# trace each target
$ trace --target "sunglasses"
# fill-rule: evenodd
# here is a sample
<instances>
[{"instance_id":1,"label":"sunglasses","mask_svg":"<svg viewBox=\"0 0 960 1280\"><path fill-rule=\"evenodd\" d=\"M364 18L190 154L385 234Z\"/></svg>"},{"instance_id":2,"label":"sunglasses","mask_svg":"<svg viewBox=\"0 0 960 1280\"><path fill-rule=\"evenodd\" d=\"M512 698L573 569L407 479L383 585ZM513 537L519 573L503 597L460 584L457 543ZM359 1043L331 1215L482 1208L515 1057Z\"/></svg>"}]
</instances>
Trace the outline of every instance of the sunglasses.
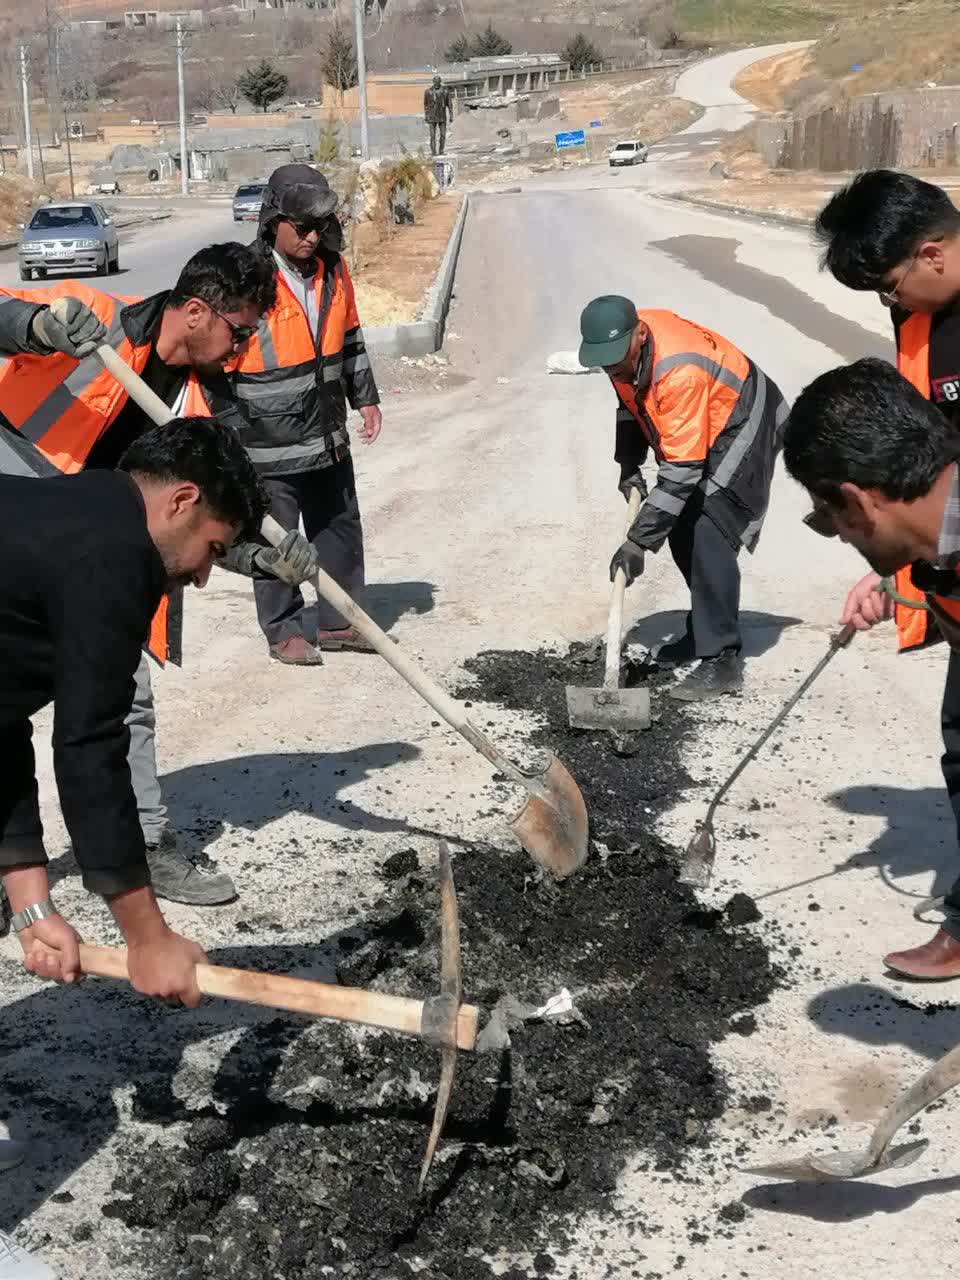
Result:
<instances>
[{"instance_id":1,"label":"sunglasses","mask_svg":"<svg viewBox=\"0 0 960 1280\"><path fill-rule=\"evenodd\" d=\"M829 507L825 504L816 504L811 512L803 518L803 523L813 531L821 536L829 538L837 536L832 513Z\"/></svg>"},{"instance_id":2,"label":"sunglasses","mask_svg":"<svg viewBox=\"0 0 960 1280\"><path fill-rule=\"evenodd\" d=\"M299 222L287 217L285 221L289 223L301 239L306 238L309 234L314 233L321 235L327 222L320 223L316 222Z\"/></svg>"},{"instance_id":3,"label":"sunglasses","mask_svg":"<svg viewBox=\"0 0 960 1280\"><path fill-rule=\"evenodd\" d=\"M233 347L237 348L250 341L257 331L255 326L237 324L233 322L207 302L208 309L226 324L231 333Z\"/></svg>"}]
</instances>

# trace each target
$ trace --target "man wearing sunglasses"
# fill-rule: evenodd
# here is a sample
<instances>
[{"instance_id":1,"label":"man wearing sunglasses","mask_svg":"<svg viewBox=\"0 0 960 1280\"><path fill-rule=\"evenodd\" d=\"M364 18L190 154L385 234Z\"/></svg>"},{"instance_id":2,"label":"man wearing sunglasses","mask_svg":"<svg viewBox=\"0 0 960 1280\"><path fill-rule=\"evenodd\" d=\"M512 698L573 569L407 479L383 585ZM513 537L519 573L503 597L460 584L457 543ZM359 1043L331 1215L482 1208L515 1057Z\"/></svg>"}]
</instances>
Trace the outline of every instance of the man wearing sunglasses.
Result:
<instances>
[{"instance_id":1,"label":"man wearing sunglasses","mask_svg":"<svg viewBox=\"0 0 960 1280\"><path fill-rule=\"evenodd\" d=\"M824 247L824 264L839 282L859 291L876 291L882 305L890 308L896 338L898 370L954 428L960 430L960 213L944 190L905 173L872 169L835 194L817 217L817 234ZM896 621L900 650L910 651L939 638L942 627L930 611L893 602L878 591L879 575L871 572L849 592L841 619L864 629L891 617ZM951 649L942 709L943 771L960 838L960 653ZM942 930L931 943L886 958L898 971L917 978L942 978L960 975L960 942ZM924 598L910 564L904 559L894 576L900 598L921 604ZM815 511L807 522L820 532L825 513ZM954 895L960 909L960 886Z\"/></svg>"},{"instance_id":2,"label":"man wearing sunglasses","mask_svg":"<svg viewBox=\"0 0 960 1280\"><path fill-rule=\"evenodd\" d=\"M187 263L173 289L142 300L113 297L72 279L45 289L21 291L0 290L0 436L10 434L6 447L0 437L0 471L40 476L116 467L121 455L151 424L94 354L100 344L110 345L178 417L211 415L210 401L226 387L223 369L250 338L260 318L276 297L273 275L257 252L233 242L204 248ZM130 732L129 763L155 891L162 898L194 905L217 905L237 896L229 875L205 873L181 852L167 824L155 759L155 715L148 662L143 660L136 674L136 696L127 722ZM315 570L316 558L306 540L293 532L278 551L249 542L231 550L225 565L254 577L279 575L298 583ZM177 590L164 599L151 628L148 651L160 664L181 662L181 597Z\"/></svg>"},{"instance_id":3,"label":"man wearing sunglasses","mask_svg":"<svg viewBox=\"0 0 960 1280\"><path fill-rule=\"evenodd\" d=\"M347 402L361 414L360 439L370 445L382 429L379 397L357 312L351 278L341 253L345 243L336 213L337 197L321 174L305 164L280 166L271 176L261 209L258 247L275 281L278 301L260 320L258 331L230 368L228 396L241 408L241 437L270 494L273 516L287 530L297 530L301 520L320 564L350 596L356 596L364 586L363 534L347 425ZM367 642L334 610L321 601L315 619L308 624L304 598L295 583L265 578L254 583L258 616L272 659L292 665L319 665L322 650L372 651Z\"/></svg>"}]
</instances>

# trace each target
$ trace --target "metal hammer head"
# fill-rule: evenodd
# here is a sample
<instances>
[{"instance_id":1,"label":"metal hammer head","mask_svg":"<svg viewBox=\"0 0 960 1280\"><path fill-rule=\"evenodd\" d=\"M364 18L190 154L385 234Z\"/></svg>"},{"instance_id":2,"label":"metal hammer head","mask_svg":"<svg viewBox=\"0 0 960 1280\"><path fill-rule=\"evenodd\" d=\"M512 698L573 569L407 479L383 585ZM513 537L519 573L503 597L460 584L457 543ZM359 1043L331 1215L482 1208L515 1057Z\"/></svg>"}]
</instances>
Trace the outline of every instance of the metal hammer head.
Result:
<instances>
[{"instance_id":1,"label":"metal hammer head","mask_svg":"<svg viewBox=\"0 0 960 1280\"><path fill-rule=\"evenodd\" d=\"M441 1073L432 1127L420 1174L418 1190L422 1192L434 1158L444 1125L454 1085L458 1047L473 1048L477 1029L477 1013L475 1009L462 1008L462 978L459 921L455 888L447 843L441 841L439 851L441 915L441 975L440 994L424 1002L421 1025L421 1036L441 1046L442 1060Z\"/></svg>"}]
</instances>

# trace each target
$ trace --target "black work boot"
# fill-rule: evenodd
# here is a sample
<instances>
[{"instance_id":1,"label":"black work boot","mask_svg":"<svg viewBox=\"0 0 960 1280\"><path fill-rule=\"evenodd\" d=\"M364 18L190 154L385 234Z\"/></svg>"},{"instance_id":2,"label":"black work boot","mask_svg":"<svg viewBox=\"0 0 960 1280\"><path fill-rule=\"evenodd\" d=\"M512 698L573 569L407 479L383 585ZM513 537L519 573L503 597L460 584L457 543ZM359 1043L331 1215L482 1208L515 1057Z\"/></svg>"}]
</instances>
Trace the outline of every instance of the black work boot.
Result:
<instances>
[{"instance_id":1,"label":"black work boot","mask_svg":"<svg viewBox=\"0 0 960 1280\"><path fill-rule=\"evenodd\" d=\"M696 702L713 700L725 694L736 694L743 688L743 660L738 651L730 649L713 658L703 659L696 668L674 687L667 690L668 696L676 700L687 702Z\"/></svg>"},{"instance_id":2,"label":"black work boot","mask_svg":"<svg viewBox=\"0 0 960 1280\"><path fill-rule=\"evenodd\" d=\"M231 878L225 872L204 870L198 867L179 850L175 835L165 830L157 844L147 844L146 851L152 886L157 897L184 904L205 906L220 905L234 900L238 895Z\"/></svg>"}]
</instances>

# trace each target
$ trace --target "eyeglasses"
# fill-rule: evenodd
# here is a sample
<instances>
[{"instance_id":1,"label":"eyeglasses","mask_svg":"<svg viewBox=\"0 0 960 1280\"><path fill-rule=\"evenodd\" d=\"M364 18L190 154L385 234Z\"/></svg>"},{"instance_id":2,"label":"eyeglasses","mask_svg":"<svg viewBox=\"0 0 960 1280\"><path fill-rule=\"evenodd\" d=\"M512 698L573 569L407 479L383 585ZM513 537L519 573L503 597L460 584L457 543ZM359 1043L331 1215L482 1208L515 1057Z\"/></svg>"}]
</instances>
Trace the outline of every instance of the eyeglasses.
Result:
<instances>
[{"instance_id":1,"label":"eyeglasses","mask_svg":"<svg viewBox=\"0 0 960 1280\"><path fill-rule=\"evenodd\" d=\"M231 333L233 348L238 348L251 339L258 330L255 326L237 324L233 322L208 303L206 303L209 310L227 325Z\"/></svg>"},{"instance_id":2,"label":"eyeglasses","mask_svg":"<svg viewBox=\"0 0 960 1280\"><path fill-rule=\"evenodd\" d=\"M290 218L284 220L289 223L300 238L304 239L313 232L319 236L323 230L323 225L316 222L307 222L309 223L298 222Z\"/></svg>"},{"instance_id":3,"label":"eyeglasses","mask_svg":"<svg viewBox=\"0 0 960 1280\"><path fill-rule=\"evenodd\" d=\"M902 305L899 296L899 292L910 273L918 261L919 253L919 248L913 256L910 262L896 283L891 289L878 291L879 299L884 306L891 308L895 306Z\"/></svg>"}]
</instances>

